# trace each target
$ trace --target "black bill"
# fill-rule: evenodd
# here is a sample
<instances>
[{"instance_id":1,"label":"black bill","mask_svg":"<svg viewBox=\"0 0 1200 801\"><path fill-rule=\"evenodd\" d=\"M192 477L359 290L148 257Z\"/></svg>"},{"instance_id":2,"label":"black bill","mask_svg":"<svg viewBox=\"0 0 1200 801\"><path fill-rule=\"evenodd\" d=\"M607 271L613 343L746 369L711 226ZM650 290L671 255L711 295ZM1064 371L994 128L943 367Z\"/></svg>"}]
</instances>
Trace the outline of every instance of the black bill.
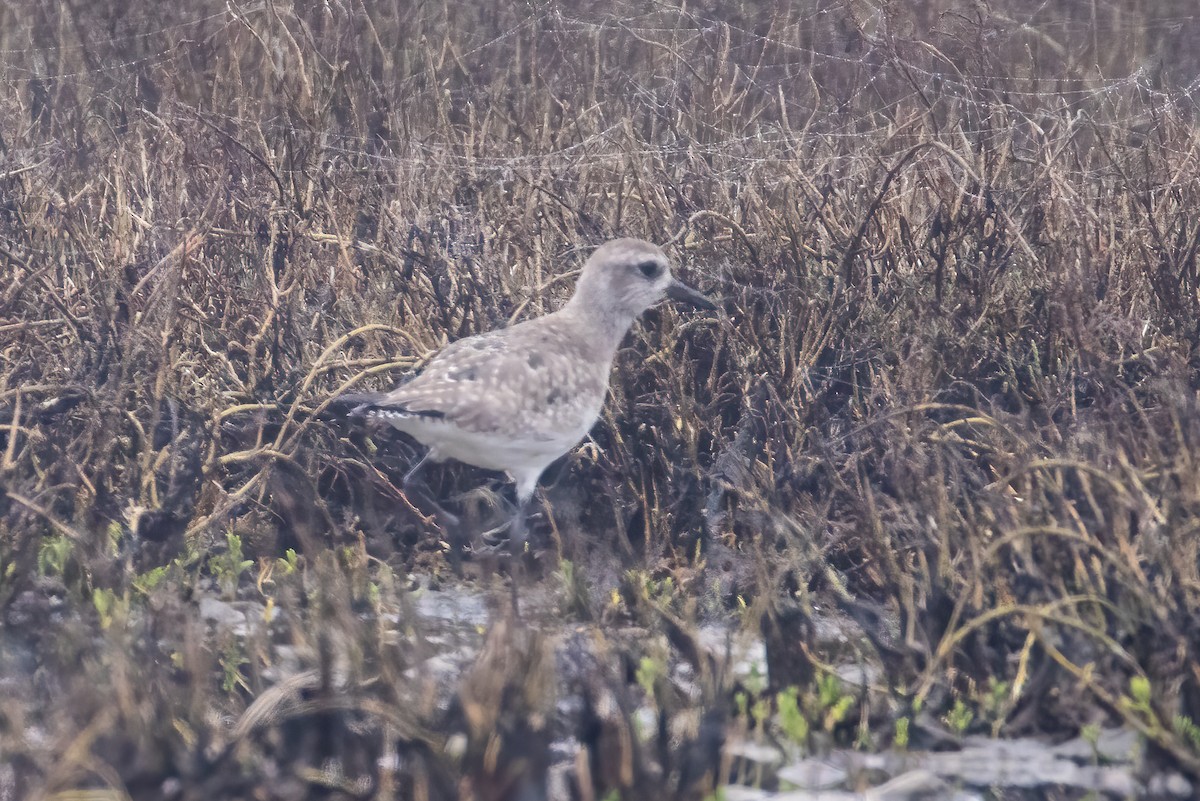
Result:
<instances>
[{"instance_id":1,"label":"black bill","mask_svg":"<svg viewBox=\"0 0 1200 801\"><path fill-rule=\"evenodd\" d=\"M698 291L674 278L666 291L666 295L673 300L687 303L702 309L713 310L717 308L713 301Z\"/></svg>"}]
</instances>

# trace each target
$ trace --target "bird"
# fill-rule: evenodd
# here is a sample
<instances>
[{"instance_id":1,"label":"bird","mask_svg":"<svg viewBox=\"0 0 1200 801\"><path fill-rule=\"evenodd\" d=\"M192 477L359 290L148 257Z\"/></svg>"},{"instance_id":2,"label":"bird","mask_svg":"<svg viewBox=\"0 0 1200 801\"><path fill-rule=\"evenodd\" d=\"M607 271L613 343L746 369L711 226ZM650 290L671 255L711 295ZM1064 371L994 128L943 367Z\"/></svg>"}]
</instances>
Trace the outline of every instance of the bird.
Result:
<instances>
[{"instance_id":1,"label":"bird","mask_svg":"<svg viewBox=\"0 0 1200 801\"><path fill-rule=\"evenodd\" d=\"M406 489L425 464L449 459L507 474L515 486L516 506L508 531L509 550L517 554L525 545L527 508L545 469L584 439L598 419L606 397L614 359L624 337L643 312L668 298L710 311L718 308L710 298L672 276L671 261L660 247L639 238L619 238L598 246L584 264L570 300L556 311L506 327L456 340L431 357L419 374L389 392L346 394L336 400L352 417L379 419L418 441L428 449L402 480Z\"/></svg>"}]
</instances>

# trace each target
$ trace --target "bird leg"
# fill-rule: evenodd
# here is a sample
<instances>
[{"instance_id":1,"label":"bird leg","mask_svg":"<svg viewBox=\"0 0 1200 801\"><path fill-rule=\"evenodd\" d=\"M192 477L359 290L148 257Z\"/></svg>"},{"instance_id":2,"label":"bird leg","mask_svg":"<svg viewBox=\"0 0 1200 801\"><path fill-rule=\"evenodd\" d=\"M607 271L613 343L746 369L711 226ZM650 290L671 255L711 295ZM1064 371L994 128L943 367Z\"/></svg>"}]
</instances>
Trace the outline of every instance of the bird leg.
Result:
<instances>
[{"instance_id":1,"label":"bird leg","mask_svg":"<svg viewBox=\"0 0 1200 801\"><path fill-rule=\"evenodd\" d=\"M402 480L402 486L406 491L410 489L413 478L417 475L430 459L430 450L426 450L419 460L407 471Z\"/></svg>"},{"instance_id":2,"label":"bird leg","mask_svg":"<svg viewBox=\"0 0 1200 801\"><path fill-rule=\"evenodd\" d=\"M520 619L519 598L519 587L523 583L524 569L524 553L526 540L528 535L527 524L527 514L529 503L532 497L533 492L523 493L519 488L514 516L510 529L509 547L510 551L510 600L513 616Z\"/></svg>"},{"instance_id":3,"label":"bird leg","mask_svg":"<svg viewBox=\"0 0 1200 801\"><path fill-rule=\"evenodd\" d=\"M441 518L451 527L457 527L461 524L459 517L445 510L432 496L425 488L414 488L414 479L430 461L437 461L431 457L432 450L427 450L421 457L406 473L402 479L401 486L406 496L415 496L419 504L432 510L432 514Z\"/></svg>"},{"instance_id":4,"label":"bird leg","mask_svg":"<svg viewBox=\"0 0 1200 801\"><path fill-rule=\"evenodd\" d=\"M509 543L511 552L514 557L519 557L523 552L528 533L527 526L527 512L531 496L519 496L514 511L513 519L509 529Z\"/></svg>"},{"instance_id":5,"label":"bird leg","mask_svg":"<svg viewBox=\"0 0 1200 801\"><path fill-rule=\"evenodd\" d=\"M511 555L518 556L522 554L528 537L529 508L533 495L532 491L525 495L518 493L515 504L500 496L499 500L509 513L509 519L482 534L483 546L478 550L494 553L504 546L506 540Z\"/></svg>"}]
</instances>

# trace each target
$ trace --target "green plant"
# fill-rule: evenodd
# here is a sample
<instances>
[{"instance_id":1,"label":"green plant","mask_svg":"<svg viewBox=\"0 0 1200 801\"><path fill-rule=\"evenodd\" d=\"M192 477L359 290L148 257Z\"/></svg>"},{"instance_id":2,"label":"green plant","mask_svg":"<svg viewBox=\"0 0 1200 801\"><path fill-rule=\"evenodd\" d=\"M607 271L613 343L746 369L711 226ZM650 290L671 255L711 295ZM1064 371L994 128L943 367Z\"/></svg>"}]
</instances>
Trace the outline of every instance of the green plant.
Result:
<instances>
[{"instance_id":1,"label":"green plant","mask_svg":"<svg viewBox=\"0 0 1200 801\"><path fill-rule=\"evenodd\" d=\"M38 555L37 563L39 574L44 575L62 575L73 550L73 545L70 539L63 535L54 535L43 539Z\"/></svg>"},{"instance_id":2,"label":"green plant","mask_svg":"<svg viewBox=\"0 0 1200 801\"><path fill-rule=\"evenodd\" d=\"M145 595L149 595L153 590L161 584L163 580L168 574L170 566L164 565L149 570L133 579L132 584L134 588Z\"/></svg>"},{"instance_id":3,"label":"green plant","mask_svg":"<svg viewBox=\"0 0 1200 801\"><path fill-rule=\"evenodd\" d=\"M666 665L662 658L646 655L640 659L635 674L636 681L646 694L649 699L653 701L655 697L655 691L658 681L666 675Z\"/></svg>"},{"instance_id":4,"label":"green plant","mask_svg":"<svg viewBox=\"0 0 1200 801\"><path fill-rule=\"evenodd\" d=\"M558 576L560 584L565 588L569 588L574 584L575 578L575 564L569 559L564 558L560 561L558 571Z\"/></svg>"},{"instance_id":5,"label":"green plant","mask_svg":"<svg viewBox=\"0 0 1200 801\"><path fill-rule=\"evenodd\" d=\"M241 674L241 667L249 662L236 638L231 637L227 640L218 660L222 673L221 687L226 693L231 692L238 687L249 690L244 678Z\"/></svg>"},{"instance_id":6,"label":"green plant","mask_svg":"<svg viewBox=\"0 0 1200 801\"><path fill-rule=\"evenodd\" d=\"M909 740L910 718L907 716L901 716L895 720L894 727L893 746L898 750L902 751L907 750Z\"/></svg>"},{"instance_id":7,"label":"green plant","mask_svg":"<svg viewBox=\"0 0 1200 801\"><path fill-rule=\"evenodd\" d=\"M981 701L981 710L983 718L991 723L991 733L993 737L998 737L1011 705L1010 694L1011 686L1009 682L989 676L987 682L987 690L984 694Z\"/></svg>"},{"instance_id":8,"label":"green plant","mask_svg":"<svg viewBox=\"0 0 1200 801\"><path fill-rule=\"evenodd\" d=\"M109 555L114 557L119 554L120 546L120 541L124 534L124 529L120 523L114 520L110 522L106 529L108 548Z\"/></svg>"},{"instance_id":9,"label":"green plant","mask_svg":"<svg viewBox=\"0 0 1200 801\"><path fill-rule=\"evenodd\" d=\"M301 558L293 548L288 548L285 552L283 557L276 558L276 566L282 575L287 576L291 575L297 572L300 568Z\"/></svg>"},{"instance_id":10,"label":"green plant","mask_svg":"<svg viewBox=\"0 0 1200 801\"><path fill-rule=\"evenodd\" d=\"M944 715L942 719L946 724L955 734L960 735L964 734L974 719L974 712L965 704L961 698L956 698L953 707Z\"/></svg>"},{"instance_id":11,"label":"green plant","mask_svg":"<svg viewBox=\"0 0 1200 801\"><path fill-rule=\"evenodd\" d=\"M801 709L799 698L799 688L793 685L776 694L776 704L779 726L791 742L801 746L806 746L810 730L809 722Z\"/></svg>"},{"instance_id":12,"label":"green plant","mask_svg":"<svg viewBox=\"0 0 1200 801\"><path fill-rule=\"evenodd\" d=\"M770 716L770 702L768 696L760 696L751 708L750 714L753 721L759 722L768 720Z\"/></svg>"},{"instance_id":13,"label":"green plant","mask_svg":"<svg viewBox=\"0 0 1200 801\"><path fill-rule=\"evenodd\" d=\"M763 667L759 662L755 661L750 664L747 674L743 680L743 684L749 692L755 695L760 695L767 689L768 683L768 677L765 675Z\"/></svg>"},{"instance_id":14,"label":"green plant","mask_svg":"<svg viewBox=\"0 0 1200 801\"><path fill-rule=\"evenodd\" d=\"M1124 698L1128 708L1144 715L1153 715L1151 682L1147 677L1140 675L1133 675L1129 681L1129 695Z\"/></svg>"},{"instance_id":15,"label":"green plant","mask_svg":"<svg viewBox=\"0 0 1200 801\"><path fill-rule=\"evenodd\" d=\"M835 674L824 674L817 681L817 701L819 710L824 713L823 727L826 732L831 731L846 718L855 701L854 696L844 692L842 682Z\"/></svg>"},{"instance_id":16,"label":"green plant","mask_svg":"<svg viewBox=\"0 0 1200 801\"><path fill-rule=\"evenodd\" d=\"M561 591L561 605L563 613L584 620L590 619L592 615L590 607L590 594L588 585L583 572L575 563L568 559L563 559L560 564L557 576Z\"/></svg>"},{"instance_id":17,"label":"green plant","mask_svg":"<svg viewBox=\"0 0 1200 801\"><path fill-rule=\"evenodd\" d=\"M226 548L224 552L210 556L208 562L209 569L217 581L223 595L230 597L235 596L241 575L253 566L253 561L244 557L241 537L229 531L226 536Z\"/></svg>"},{"instance_id":18,"label":"green plant","mask_svg":"<svg viewBox=\"0 0 1200 801\"><path fill-rule=\"evenodd\" d=\"M6 563L0 560L0 590L11 580L16 573L17 567L16 563L11 561Z\"/></svg>"},{"instance_id":19,"label":"green plant","mask_svg":"<svg viewBox=\"0 0 1200 801\"><path fill-rule=\"evenodd\" d=\"M1176 715L1173 720L1173 728L1175 732L1179 737L1187 742L1194 751L1200 753L1200 724L1195 723L1190 717L1183 715Z\"/></svg>"},{"instance_id":20,"label":"green plant","mask_svg":"<svg viewBox=\"0 0 1200 801\"><path fill-rule=\"evenodd\" d=\"M117 596L113 590L105 588L95 588L92 593L92 601L98 617L101 628L105 630L109 629L116 620L127 618L129 610L129 596Z\"/></svg>"}]
</instances>

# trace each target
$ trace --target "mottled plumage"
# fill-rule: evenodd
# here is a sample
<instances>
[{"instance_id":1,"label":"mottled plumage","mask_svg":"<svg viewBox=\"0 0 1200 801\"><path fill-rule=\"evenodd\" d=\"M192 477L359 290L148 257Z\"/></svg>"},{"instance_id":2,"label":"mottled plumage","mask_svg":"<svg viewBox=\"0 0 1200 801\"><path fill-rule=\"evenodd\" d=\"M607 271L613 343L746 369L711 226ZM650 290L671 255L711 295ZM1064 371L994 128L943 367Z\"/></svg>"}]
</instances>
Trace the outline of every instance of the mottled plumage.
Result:
<instances>
[{"instance_id":1,"label":"mottled plumage","mask_svg":"<svg viewBox=\"0 0 1200 801\"><path fill-rule=\"evenodd\" d=\"M427 446L431 460L451 458L484 468L507 472L516 484L518 499L522 507L533 493L541 473L554 461L583 439L598 418L605 398L613 360L621 340L642 311L669 296L714 309L706 298L671 277L669 261L659 247L637 239L617 239L598 248L586 262L572 299L560 310L532 320L451 343L431 359L420 374L391 392L356 396L354 414L380 418Z\"/></svg>"}]
</instances>

